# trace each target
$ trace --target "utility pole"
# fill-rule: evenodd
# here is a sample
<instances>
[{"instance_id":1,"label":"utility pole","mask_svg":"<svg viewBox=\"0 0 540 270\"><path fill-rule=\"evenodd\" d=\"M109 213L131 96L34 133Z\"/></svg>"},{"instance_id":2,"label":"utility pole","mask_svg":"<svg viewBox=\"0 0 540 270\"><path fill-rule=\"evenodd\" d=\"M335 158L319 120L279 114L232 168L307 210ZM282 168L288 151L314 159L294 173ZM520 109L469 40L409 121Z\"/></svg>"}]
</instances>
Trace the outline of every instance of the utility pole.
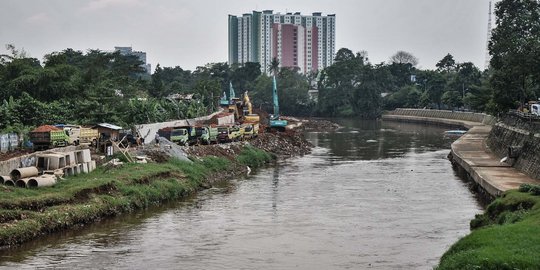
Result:
<instances>
[{"instance_id":1,"label":"utility pole","mask_svg":"<svg viewBox=\"0 0 540 270\"><path fill-rule=\"evenodd\" d=\"M484 69L488 69L490 65L490 61L491 57L489 53L489 43L491 39L492 33L492 2L490 1L489 3L488 20L487 32L486 47L485 64Z\"/></svg>"}]
</instances>

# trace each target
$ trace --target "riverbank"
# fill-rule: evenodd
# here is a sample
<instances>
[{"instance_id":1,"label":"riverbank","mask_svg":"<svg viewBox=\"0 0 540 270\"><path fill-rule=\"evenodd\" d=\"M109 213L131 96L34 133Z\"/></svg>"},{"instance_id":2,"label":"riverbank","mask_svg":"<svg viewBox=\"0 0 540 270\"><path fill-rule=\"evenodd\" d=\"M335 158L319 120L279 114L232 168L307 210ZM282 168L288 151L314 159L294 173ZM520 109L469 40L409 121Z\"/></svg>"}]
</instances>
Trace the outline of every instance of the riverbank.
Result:
<instances>
[{"instance_id":1,"label":"riverbank","mask_svg":"<svg viewBox=\"0 0 540 270\"><path fill-rule=\"evenodd\" d=\"M540 186L535 186L533 190L526 188L508 191L489 205L484 213L475 217L471 222L471 233L458 241L443 255L437 270L456 269L537 269L540 264L540 219Z\"/></svg>"},{"instance_id":2,"label":"riverbank","mask_svg":"<svg viewBox=\"0 0 540 270\"><path fill-rule=\"evenodd\" d=\"M264 134L251 143L206 146L196 149L203 149L199 155L194 154L190 155L194 162L180 161L176 159L171 159L161 163L135 164L126 164L117 168L102 167L91 173L69 177L52 187L37 189L25 189L3 186L0 190L0 247L7 248L36 238L42 235L79 226L112 216L146 207L150 205L181 198L202 189L211 187L213 182L236 178L247 174L250 169L260 167L279 156L297 153L307 153L309 145L300 133L290 132L286 134ZM276 154L261 149L263 145L270 149L274 149ZM217 151L218 147L224 151Z\"/></svg>"}]
</instances>

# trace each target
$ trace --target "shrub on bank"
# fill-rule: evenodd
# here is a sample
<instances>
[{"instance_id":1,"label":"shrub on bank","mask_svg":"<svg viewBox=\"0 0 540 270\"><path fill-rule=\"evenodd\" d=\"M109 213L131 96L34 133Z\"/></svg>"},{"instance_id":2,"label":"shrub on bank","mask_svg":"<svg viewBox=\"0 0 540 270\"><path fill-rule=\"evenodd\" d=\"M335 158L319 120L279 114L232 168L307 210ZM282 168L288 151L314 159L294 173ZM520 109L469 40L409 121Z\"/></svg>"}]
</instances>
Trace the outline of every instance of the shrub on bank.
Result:
<instances>
[{"instance_id":1,"label":"shrub on bank","mask_svg":"<svg viewBox=\"0 0 540 270\"><path fill-rule=\"evenodd\" d=\"M272 160L276 157L264 151L250 146L246 146L242 151L236 158L239 163L246 166L252 167L254 168L259 167L266 163L267 163Z\"/></svg>"},{"instance_id":2,"label":"shrub on bank","mask_svg":"<svg viewBox=\"0 0 540 270\"><path fill-rule=\"evenodd\" d=\"M472 232L453 245L442 257L440 261L439 270L446 269L537 269L540 264L540 220L540 197L528 193L516 191L509 191L489 205L484 214L477 215L471 223Z\"/></svg>"}]
</instances>

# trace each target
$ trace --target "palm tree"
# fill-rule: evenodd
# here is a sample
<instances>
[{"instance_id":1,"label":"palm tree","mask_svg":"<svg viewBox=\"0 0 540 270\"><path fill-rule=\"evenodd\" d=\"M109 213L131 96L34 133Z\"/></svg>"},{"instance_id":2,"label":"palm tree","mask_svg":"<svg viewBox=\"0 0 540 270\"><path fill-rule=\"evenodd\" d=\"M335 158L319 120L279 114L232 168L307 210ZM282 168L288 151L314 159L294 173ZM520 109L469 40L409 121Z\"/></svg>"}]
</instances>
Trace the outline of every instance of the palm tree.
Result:
<instances>
[{"instance_id":1,"label":"palm tree","mask_svg":"<svg viewBox=\"0 0 540 270\"><path fill-rule=\"evenodd\" d=\"M279 66L280 64L276 57L274 57L271 62L269 66L269 68L272 74L273 75L275 76L279 70Z\"/></svg>"}]
</instances>

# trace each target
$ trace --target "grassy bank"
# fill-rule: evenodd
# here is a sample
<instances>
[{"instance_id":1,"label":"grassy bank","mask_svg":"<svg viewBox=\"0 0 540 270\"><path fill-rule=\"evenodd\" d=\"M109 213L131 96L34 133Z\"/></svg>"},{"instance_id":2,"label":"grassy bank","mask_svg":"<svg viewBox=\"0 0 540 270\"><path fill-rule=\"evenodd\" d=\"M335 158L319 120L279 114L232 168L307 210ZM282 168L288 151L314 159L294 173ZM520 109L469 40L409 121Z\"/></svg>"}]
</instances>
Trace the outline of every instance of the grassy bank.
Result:
<instances>
[{"instance_id":1,"label":"grassy bank","mask_svg":"<svg viewBox=\"0 0 540 270\"><path fill-rule=\"evenodd\" d=\"M489 205L484 214L478 215L471 222L471 233L454 244L443 256L437 269L441 270L446 269L538 269L540 265L540 222L540 187L521 186L520 190L509 191Z\"/></svg>"},{"instance_id":2,"label":"grassy bank","mask_svg":"<svg viewBox=\"0 0 540 270\"><path fill-rule=\"evenodd\" d=\"M211 177L222 172L235 176L234 170L240 165L259 166L271 160L271 156L260 150L252 148L245 148L235 161L223 158L209 157L193 163L184 162L172 159L165 163L133 164L126 164L119 168L110 169L100 168L89 174L69 177L52 187L36 189L25 189L10 187L1 187L0 192L0 248L28 241L44 234L95 221L105 217L142 208L165 201L181 198L202 188L207 187Z\"/></svg>"}]
</instances>

